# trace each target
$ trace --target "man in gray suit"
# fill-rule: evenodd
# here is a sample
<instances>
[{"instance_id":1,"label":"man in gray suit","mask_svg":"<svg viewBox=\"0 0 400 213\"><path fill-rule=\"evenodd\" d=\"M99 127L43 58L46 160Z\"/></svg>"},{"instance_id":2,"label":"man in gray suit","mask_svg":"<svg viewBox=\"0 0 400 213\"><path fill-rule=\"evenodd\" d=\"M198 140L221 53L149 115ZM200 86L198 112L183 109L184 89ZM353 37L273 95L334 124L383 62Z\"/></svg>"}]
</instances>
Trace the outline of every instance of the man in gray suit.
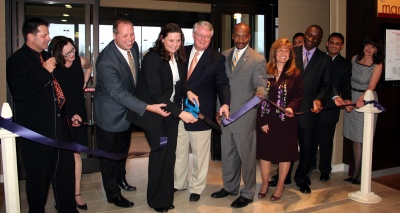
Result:
<instances>
[{"instance_id":1,"label":"man in gray suit","mask_svg":"<svg viewBox=\"0 0 400 213\"><path fill-rule=\"evenodd\" d=\"M127 153L129 149L131 135L130 126L130 122L125 119L128 109L133 111L142 116L146 110L157 113L163 116L168 116L170 113L165 112L162 108L166 104L159 104L149 105L141 101L132 95L136 86L139 69L139 57L138 46L135 42L134 28L132 22L126 19L118 19L113 26L113 34L114 40L109 43L100 54L96 61L97 73L97 82L94 97L94 119L96 122L96 141L99 149L110 152L117 153ZM125 177L125 167L126 159L118 161L105 158L100 158L100 165L103 184L107 197L107 201L119 207L130 207L135 205L121 195L120 187L130 191L137 189L127 183Z\"/></svg>"},{"instance_id":2,"label":"man in gray suit","mask_svg":"<svg viewBox=\"0 0 400 213\"><path fill-rule=\"evenodd\" d=\"M240 195L231 205L231 207L238 208L244 207L253 201L256 187L256 142L255 133L256 109L252 109L237 120L229 125L223 128L221 148L222 166L223 179L224 187L219 191L210 195L215 198L221 198L230 195L237 195L239 191L241 178L241 173L245 187L240 191ZM246 23L239 23L234 27L234 31L232 37L235 47L224 51L223 54L226 58L226 73L229 80L231 96L230 108L231 112L236 112L248 101L254 97L255 91L260 95L264 95L267 77L266 74L266 61L264 57L248 46L251 37L250 28Z\"/></svg>"}]
</instances>

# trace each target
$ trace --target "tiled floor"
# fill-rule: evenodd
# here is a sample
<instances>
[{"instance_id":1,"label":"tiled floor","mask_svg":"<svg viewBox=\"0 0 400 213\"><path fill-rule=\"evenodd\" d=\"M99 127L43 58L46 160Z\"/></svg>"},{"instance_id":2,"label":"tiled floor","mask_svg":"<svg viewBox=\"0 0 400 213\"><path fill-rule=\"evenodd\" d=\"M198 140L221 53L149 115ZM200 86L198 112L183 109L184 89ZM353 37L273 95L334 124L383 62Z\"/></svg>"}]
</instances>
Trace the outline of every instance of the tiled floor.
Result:
<instances>
[{"instance_id":1,"label":"tiled floor","mask_svg":"<svg viewBox=\"0 0 400 213\"><path fill-rule=\"evenodd\" d=\"M243 212L241 213L260 212L352 212L375 213L382 213L399 212L400 206L400 191L372 182L371 191L380 196L383 200L376 204L367 204L356 202L348 198L348 192L360 191L360 185L356 185L343 181L346 176L345 172L340 172L331 174L331 180L326 182L319 181L319 171L313 171L312 176L311 194L303 194L299 192L297 187L293 184L286 186L282 199L273 203L268 199L274 191L272 187L266 198L262 199L254 198L254 202L245 208L238 209L234 209L230 207L231 202L237 198L233 196L216 199L210 197L211 193L217 191L222 187L221 167L221 161L211 161L208 176L207 185L202 194L199 202L189 202L189 197L190 193L186 190L176 192L174 200L175 209L168 211L172 213L181 213L202 212L225 213ZM137 191L131 192L122 191L125 197L135 203L134 207L126 209L115 207L114 205L107 203L101 181L100 173L87 174L83 175L82 186L82 193L84 198L88 205L89 210L80 212L96 213L105 212L121 213L126 212L156 212L146 204L147 171L148 161L147 157L131 158L127 160L127 179L129 183L137 187ZM21 212L28 212L27 207L26 197L24 189L24 181L20 181ZM54 201L52 193L50 192L46 209L48 213L56 212L54 208ZM257 194L261 184L259 165L257 165ZM3 206L0 212L5 212L5 207Z\"/></svg>"}]
</instances>

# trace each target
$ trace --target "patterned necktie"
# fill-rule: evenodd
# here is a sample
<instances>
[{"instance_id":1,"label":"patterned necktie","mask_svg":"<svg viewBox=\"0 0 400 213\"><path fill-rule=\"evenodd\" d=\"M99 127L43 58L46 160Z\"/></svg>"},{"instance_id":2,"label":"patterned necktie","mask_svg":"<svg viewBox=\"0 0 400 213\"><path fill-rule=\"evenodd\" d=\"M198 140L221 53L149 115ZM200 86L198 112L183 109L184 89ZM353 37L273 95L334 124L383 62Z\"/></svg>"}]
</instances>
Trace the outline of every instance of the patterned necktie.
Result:
<instances>
[{"instance_id":1,"label":"patterned necktie","mask_svg":"<svg viewBox=\"0 0 400 213\"><path fill-rule=\"evenodd\" d=\"M232 63L231 70L233 71L236 65L239 58L239 51L238 49L235 53L234 57L232 59Z\"/></svg>"},{"instance_id":2,"label":"patterned necktie","mask_svg":"<svg viewBox=\"0 0 400 213\"><path fill-rule=\"evenodd\" d=\"M307 66L309 62L309 58L308 57L310 54L311 53L307 51L305 54L305 56L303 62L303 68L305 69Z\"/></svg>"},{"instance_id":3,"label":"patterned necktie","mask_svg":"<svg viewBox=\"0 0 400 213\"><path fill-rule=\"evenodd\" d=\"M56 93L57 101L59 108L62 109L63 105L64 105L66 100L64 94L58 81L53 77L52 82L53 82L53 86ZM40 56L40 60L42 65L44 62L44 60L41 53Z\"/></svg>"},{"instance_id":4,"label":"patterned necktie","mask_svg":"<svg viewBox=\"0 0 400 213\"><path fill-rule=\"evenodd\" d=\"M188 80L191 75L194 69L197 64L198 60L197 57L199 54L200 53L196 51L194 56L191 62L189 70L187 76L187 78Z\"/></svg>"},{"instance_id":5,"label":"patterned necktie","mask_svg":"<svg viewBox=\"0 0 400 213\"><path fill-rule=\"evenodd\" d=\"M134 62L131 54L130 51L127 51L129 64L130 69L135 83L136 85L136 70Z\"/></svg>"}]
</instances>

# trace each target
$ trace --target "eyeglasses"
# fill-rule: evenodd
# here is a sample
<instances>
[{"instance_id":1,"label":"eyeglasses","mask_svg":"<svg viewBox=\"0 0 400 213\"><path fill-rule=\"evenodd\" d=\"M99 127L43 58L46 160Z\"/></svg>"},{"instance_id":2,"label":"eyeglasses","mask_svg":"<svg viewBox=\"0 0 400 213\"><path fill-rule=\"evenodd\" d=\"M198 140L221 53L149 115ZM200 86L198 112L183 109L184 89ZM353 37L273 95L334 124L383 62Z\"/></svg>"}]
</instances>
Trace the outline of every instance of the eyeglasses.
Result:
<instances>
[{"instance_id":1,"label":"eyeglasses","mask_svg":"<svg viewBox=\"0 0 400 213\"><path fill-rule=\"evenodd\" d=\"M197 34L194 35L199 39L202 39L209 40L213 37L212 36L208 36Z\"/></svg>"},{"instance_id":2,"label":"eyeglasses","mask_svg":"<svg viewBox=\"0 0 400 213\"><path fill-rule=\"evenodd\" d=\"M76 52L76 50L77 49L73 48L71 50L64 55L64 57L68 57L72 55L71 54Z\"/></svg>"}]
</instances>

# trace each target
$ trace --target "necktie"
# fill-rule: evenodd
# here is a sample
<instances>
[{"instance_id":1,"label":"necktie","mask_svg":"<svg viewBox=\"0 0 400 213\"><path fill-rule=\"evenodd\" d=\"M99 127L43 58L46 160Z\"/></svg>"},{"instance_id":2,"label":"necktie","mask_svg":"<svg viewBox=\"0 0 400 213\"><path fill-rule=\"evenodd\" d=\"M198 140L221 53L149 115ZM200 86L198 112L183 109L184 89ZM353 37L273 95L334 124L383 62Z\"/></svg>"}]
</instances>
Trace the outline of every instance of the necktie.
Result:
<instances>
[{"instance_id":1,"label":"necktie","mask_svg":"<svg viewBox=\"0 0 400 213\"><path fill-rule=\"evenodd\" d=\"M303 68L305 69L309 62L309 58L308 57L310 54L311 53L307 51L305 54L305 56L303 62Z\"/></svg>"},{"instance_id":2,"label":"necktie","mask_svg":"<svg viewBox=\"0 0 400 213\"><path fill-rule=\"evenodd\" d=\"M198 60L197 57L199 54L200 53L196 51L194 56L191 62L187 76L187 78L188 80L191 75L194 69L197 64Z\"/></svg>"},{"instance_id":3,"label":"necktie","mask_svg":"<svg viewBox=\"0 0 400 213\"><path fill-rule=\"evenodd\" d=\"M61 109L65 103L66 100L64 94L58 81L53 77L52 82L53 82L53 86L56 93L57 101L59 108ZM40 56L40 60L43 65L44 62L44 60L41 53Z\"/></svg>"},{"instance_id":4,"label":"necktie","mask_svg":"<svg viewBox=\"0 0 400 213\"><path fill-rule=\"evenodd\" d=\"M239 51L238 49L235 53L234 57L232 59L232 63L231 70L233 71L236 65L239 58Z\"/></svg>"},{"instance_id":5,"label":"necktie","mask_svg":"<svg viewBox=\"0 0 400 213\"><path fill-rule=\"evenodd\" d=\"M127 51L129 64L130 69L133 76L133 78L136 85L136 70L134 62L131 54L130 51Z\"/></svg>"}]
</instances>

